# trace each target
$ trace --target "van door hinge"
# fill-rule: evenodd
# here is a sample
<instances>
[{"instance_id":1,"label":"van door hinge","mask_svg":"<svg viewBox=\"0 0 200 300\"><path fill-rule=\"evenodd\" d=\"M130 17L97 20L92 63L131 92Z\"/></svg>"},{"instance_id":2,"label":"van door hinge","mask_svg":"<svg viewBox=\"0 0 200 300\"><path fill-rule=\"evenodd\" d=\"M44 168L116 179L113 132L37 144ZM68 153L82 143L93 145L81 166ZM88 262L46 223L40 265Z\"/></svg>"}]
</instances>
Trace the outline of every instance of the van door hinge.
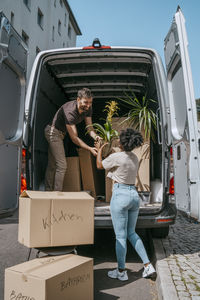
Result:
<instances>
[{"instance_id":1,"label":"van door hinge","mask_svg":"<svg viewBox=\"0 0 200 300\"><path fill-rule=\"evenodd\" d=\"M24 115L25 122L28 122L28 119L29 113L30 112L26 111L25 110Z\"/></svg>"}]
</instances>

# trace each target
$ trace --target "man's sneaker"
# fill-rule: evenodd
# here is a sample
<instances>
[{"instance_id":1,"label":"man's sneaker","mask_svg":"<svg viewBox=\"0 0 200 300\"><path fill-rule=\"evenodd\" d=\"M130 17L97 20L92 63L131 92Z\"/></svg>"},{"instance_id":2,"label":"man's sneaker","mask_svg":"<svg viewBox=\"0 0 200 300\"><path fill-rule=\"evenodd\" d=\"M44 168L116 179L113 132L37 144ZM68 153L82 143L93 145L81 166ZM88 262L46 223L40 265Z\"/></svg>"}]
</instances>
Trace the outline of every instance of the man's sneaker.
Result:
<instances>
[{"instance_id":1,"label":"man's sneaker","mask_svg":"<svg viewBox=\"0 0 200 300\"><path fill-rule=\"evenodd\" d=\"M126 272L126 270L121 272L120 273L118 269L114 269L113 271L109 271L108 273L108 277L118 279L122 281L124 281L128 280L127 270Z\"/></svg>"},{"instance_id":2,"label":"man's sneaker","mask_svg":"<svg viewBox=\"0 0 200 300\"><path fill-rule=\"evenodd\" d=\"M144 278L151 277L155 275L156 273L155 269L154 268L151 263L149 265L145 267L144 265L144 270L142 276Z\"/></svg>"}]
</instances>

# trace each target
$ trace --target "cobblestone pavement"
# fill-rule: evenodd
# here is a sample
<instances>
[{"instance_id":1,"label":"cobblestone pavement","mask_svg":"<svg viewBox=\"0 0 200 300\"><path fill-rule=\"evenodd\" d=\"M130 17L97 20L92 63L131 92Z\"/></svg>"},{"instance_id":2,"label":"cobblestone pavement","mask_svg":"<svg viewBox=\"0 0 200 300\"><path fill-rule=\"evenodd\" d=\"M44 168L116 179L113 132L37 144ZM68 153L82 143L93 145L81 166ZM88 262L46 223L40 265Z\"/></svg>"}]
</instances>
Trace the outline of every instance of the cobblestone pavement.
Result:
<instances>
[{"instance_id":1,"label":"cobblestone pavement","mask_svg":"<svg viewBox=\"0 0 200 300\"><path fill-rule=\"evenodd\" d=\"M188 299L196 300L200 300L200 223L188 218L184 213L178 212L176 223L170 227L170 231L168 237L162 240L163 247L166 255L165 261L167 262L171 275L172 281L175 287L177 294L177 299L185 300Z\"/></svg>"}]
</instances>

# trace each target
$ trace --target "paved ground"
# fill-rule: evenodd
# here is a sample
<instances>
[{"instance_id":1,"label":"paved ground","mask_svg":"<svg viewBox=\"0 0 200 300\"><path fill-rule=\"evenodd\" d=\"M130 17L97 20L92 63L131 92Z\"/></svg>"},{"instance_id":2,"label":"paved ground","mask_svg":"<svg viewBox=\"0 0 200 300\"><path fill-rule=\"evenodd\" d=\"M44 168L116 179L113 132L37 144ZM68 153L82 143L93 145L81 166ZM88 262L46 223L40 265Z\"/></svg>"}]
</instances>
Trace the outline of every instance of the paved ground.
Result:
<instances>
[{"instance_id":1,"label":"paved ground","mask_svg":"<svg viewBox=\"0 0 200 300\"><path fill-rule=\"evenodd\" d=\"M127 282L121 282L118 280L107 278L107 272L108 270L116 267L116 261L114 247L115 241L113 232L100 230L95 235L95 244L90 246L79 246L77 249L78 255L88 256L94 258L94 286L95 300L113 300L118 299L129 300L157 300L157 293L155 281L148 279L143 279L142 276L143 266L139 258L130 245L128 246L127 257L127 264L129 279ZM4 278L4 269L10 266L26 261L28 254L28 248L25 247L17 242L18 224L17 216L5 219L0 219L0 300L3 300ZM149 254L151 255L151 245L149 236L144 234L143 238ZM31 259L35 257L36 251L34 250L31 254Z\"/></svg>"},{"instance_id":2,"label":"paved ground","mask_svg":"<svg viewBox=\"0 0 200 300\"><path fill-rule=\"evenodd\" d=\"M176 222L170 229L168 237L164 239L154 239L154 244L157 260L157 269L158 273L157 284L159 291L159 299L170 300L180 299L181 300L191 299L196 300L200 300L200 224L189 218L179 211Z\"/></svg>"}]
</instances>

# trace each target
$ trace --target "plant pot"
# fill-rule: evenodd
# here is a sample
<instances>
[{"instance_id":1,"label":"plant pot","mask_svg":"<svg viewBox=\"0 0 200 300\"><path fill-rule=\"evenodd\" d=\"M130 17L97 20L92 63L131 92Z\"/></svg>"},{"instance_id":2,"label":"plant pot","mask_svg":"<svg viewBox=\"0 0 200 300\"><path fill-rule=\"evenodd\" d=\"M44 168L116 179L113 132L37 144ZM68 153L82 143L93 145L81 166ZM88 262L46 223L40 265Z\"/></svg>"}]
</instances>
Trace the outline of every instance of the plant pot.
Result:
<instances>
[{"instance_id":1,"label":"plant pot","mask_svg":"<svg viewBox=\"0 0 200 300\"><path fill-rule=\"evenodd\" d=\"M103 147L102 152L102 158L104 159L112 153L112 142L107 144Z\"/></svg>"}]
</instances>

